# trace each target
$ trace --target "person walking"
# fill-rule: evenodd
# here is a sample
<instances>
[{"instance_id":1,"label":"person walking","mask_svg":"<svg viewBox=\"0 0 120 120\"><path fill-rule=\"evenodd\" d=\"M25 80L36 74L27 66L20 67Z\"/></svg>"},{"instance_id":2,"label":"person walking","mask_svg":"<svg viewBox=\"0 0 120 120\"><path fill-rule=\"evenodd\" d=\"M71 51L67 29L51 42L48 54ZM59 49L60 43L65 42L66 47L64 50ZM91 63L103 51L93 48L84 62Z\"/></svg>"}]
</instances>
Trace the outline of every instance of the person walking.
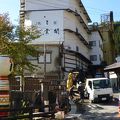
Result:
<instances>
[{"instance_id":1,"label":"person walking","mask_svg":"<svg viewBox=\"0 0 120 120\"><path fill-rule=\"evenodd\" d=\"M56 106L56 93L53 91L49 91L48 94L48 98L50 107L50 111L54 111Z\"/></svg>"},{"instance_id":2,"label":"person walking","mask_svg":"<svg viewBox=\"0 0 120 120\"><path fill-rule=\"evenodd\" d=\"M79 84L78 91L80 95L80 99L83 104L84 100L84 87L83 83L79 82Z\"/></svg>"},{"instance_id":3,"label":"person walking","mask_svg":"<svg viewBox=\"0 0 120 120\"><path fill-rule=\"evenodd\" d=\"M69 91L69 96L72 100L73 96L73 87L74 89L73 84L73 75L71 70L68 75L67 83L67 87L66 85L67 89L68 93Z\"/></svg>"},{"instance_id":4,"label":"person walking","mask_svg":"<svg viewBox=\"0 0 120 120\"><path fill-rule=\"evenodd\" d=\"M44 103L42 99L41 92L40 90L39 92L37 92L35 96L35 100L33 104L33 105L35 108L36 109L40 110L38 111L40 112L44 112Z\"/></svg>"}]
</instances>

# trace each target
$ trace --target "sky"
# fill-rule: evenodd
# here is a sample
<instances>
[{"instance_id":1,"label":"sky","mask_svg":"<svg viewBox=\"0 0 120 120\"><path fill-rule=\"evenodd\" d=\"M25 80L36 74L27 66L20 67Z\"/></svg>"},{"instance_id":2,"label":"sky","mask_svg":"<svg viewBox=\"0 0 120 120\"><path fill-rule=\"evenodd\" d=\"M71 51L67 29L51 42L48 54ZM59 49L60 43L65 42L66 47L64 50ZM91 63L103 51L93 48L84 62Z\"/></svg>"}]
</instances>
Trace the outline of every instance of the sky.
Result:
<instances>
[{"instance_id":1,"label":"sky","mask_svg":"<svg viewBox=\"0 0 120 120\"><path fill-rule=\"evenodd\" d=\"M21 0L0 0L0 14L7 13L9 13L9 17L11 22L14 24L18 24L19 20L19 14L20 6L20 2L19 1Z\"/></svg>"},{"instance_id":2,"label":"sky","mask_svg":"<svg viewBox=\"0 0 120 120\"><path fill-rule=\"evenodd\" d=\"M110 13L108 12L113 11L114 19L114 21L120 21L120 0L82 0L83 4L89 15L93 23L94 22L98 22L98 23L101 21L101 17L99 17L103 14ZM21 0L0 0L0 14L8 12L6 13L9 13L10 20L11 20L13 24L18 24L19 18L19 11L20 7L20 3L19 1Z\"/></svg>"},{"instance_id":3,"label":"sky","mask_svg":"<svg viewBox=\"0 0 120 120\"><path fill-rule=\"evenodd\" d=\"M90 17L92 21L92 22L96 22L100 23L101 19L101 15L110 13L110 11L113 11L114 21L120 21L120 0L82 0L82 2Z\"/></svg>"}]
</instances>

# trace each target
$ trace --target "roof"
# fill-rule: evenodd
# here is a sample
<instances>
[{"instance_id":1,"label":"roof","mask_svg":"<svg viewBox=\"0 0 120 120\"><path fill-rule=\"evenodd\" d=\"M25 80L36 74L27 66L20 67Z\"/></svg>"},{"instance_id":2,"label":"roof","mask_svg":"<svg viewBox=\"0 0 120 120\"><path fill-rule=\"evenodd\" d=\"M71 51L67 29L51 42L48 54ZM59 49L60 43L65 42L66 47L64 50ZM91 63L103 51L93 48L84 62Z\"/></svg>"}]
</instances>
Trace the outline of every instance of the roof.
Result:
<instances>
[{"instance_id":1,"label":"roof","mask_svg":"<svg viewBox=\"0 0 120 120\"><path fill-rule=\"evenodd\" d=\"M85 80L89 80L92 81L95 80L102 80L109 79L105 77L103 78L89 78Z\"/></svg>"},{"instance_id":2,"label":"roof","mask_svg":"<svg viewBox=\"0 0 120 120\"><path fill-rule=\"evenodd\" d=\"M113 71L119 69L120 69L120 62L115 62L117 63L114 63L105 67L104 70L105 71Z\"/></svg>"},{"instance_id":3,"label":"roof","mask_svg":"<svg viewBox=\"0 0 120 120\"><path fill-rule=\"evenodd\" d=\"M81 6L84 10L84 13L86 16L88 20L88 22L91 22L91 20L83 4L81 0L79 0L80 4L80 8Z\"/></svg>"}]
</instances>

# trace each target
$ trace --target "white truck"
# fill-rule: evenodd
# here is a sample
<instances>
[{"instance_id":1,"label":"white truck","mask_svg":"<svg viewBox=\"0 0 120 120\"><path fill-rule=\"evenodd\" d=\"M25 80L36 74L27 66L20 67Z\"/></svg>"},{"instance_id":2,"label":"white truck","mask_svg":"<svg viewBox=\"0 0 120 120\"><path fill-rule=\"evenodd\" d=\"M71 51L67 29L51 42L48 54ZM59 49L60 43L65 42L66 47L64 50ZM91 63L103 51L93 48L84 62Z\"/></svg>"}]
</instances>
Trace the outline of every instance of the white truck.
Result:
<instances>
[{"instance_id":1,"label":"white truck","mask_svg":"<svg viewBox=\"0 0 120 120\"><path fill-rule=\"evenodd\" d=\"M86 79L85 89L88 95L90 101L93 102L97 102L101 100L104 101L108 100L106 101L111 101L113 98L113 91L111 86L110 79L106 78L88 78L90 79Z\"/></svg>"}]
</instances>

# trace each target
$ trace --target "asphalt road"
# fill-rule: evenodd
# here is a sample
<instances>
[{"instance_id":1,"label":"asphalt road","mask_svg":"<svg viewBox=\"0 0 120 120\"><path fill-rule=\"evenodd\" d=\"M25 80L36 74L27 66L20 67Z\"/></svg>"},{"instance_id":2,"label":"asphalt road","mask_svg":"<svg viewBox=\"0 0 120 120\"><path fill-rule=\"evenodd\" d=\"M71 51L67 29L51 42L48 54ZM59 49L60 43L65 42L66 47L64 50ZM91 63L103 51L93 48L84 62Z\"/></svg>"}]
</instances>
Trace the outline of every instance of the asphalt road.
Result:
<instances>
[{"instance_id":1,"label":"asphalt road","mask_svg":"<svg viewBox=\"0 0 120 120\"><path fill-rule=\"evenodd\" d=\"M77 108L76 106L71 100L70 102L72 106L72 109L70 113L68 114L75 116L77 116L77 119L75 120L79 119L77 120L120 120L120 117L118 113L119 106L118 105L119 99L118 101L119 95L119 93L118 93L114 95L114 98L112 102L108 102L110 103L103 101L105 102L96 103L92 104L94 103L88 103L90 102L86 99L84 103L82 104L77 104Z\"/></svg>"}]
</instances>

